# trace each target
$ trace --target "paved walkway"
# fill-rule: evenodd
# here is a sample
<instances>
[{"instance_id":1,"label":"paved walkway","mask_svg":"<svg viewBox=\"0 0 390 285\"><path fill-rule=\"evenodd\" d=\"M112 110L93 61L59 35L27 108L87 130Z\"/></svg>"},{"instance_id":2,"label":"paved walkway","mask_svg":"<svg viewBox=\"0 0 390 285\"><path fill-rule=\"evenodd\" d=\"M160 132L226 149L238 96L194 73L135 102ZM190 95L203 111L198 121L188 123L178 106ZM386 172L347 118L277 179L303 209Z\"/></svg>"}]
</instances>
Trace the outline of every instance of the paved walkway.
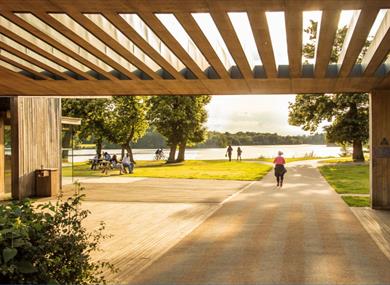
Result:
<instances>
[{"instance_id":1,"label":"paved walkway","mask_svg":"<svg viewBox=\"0 0 390 285\"><path fill-rule=\"evenodd\" d=\"M311 162L291 164L288 170L285 186L281 189L276 189L272 172L260 182L255 183L245 190L228 201L217 211L164 255L134 278L131 283L138 284L390 284L390 262L377 246L348 207L324 180L315 167L311 166Z\"/></svg>"}]
</instances>

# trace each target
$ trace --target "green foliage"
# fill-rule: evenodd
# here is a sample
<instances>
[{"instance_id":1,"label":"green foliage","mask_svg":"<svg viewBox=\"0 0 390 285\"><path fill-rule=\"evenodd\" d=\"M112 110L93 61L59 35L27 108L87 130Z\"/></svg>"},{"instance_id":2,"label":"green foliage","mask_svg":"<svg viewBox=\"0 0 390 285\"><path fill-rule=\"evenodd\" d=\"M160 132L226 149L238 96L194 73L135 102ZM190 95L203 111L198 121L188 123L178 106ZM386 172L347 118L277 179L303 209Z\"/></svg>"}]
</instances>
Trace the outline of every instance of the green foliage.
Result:
<instances>
[{"instance_id":1,"label":"green foliage","mask_svg":"<svg viewBox=\"0 0 390 285\"><path fill-rule=\"evenodd\" d=\"M93 137L95 140L95 142L101 142L105 136L105 120L107 116L108 112L109 99L63 99L61 103L62 103L62 116L77 117L82 119L81 123L81 127L78 134L82 138L87 139Z\"/></svg>"},{"instance_id":2,"label":"green foliage","mask_svg":"<svg viewBox=\"0 0 390 285\"><path fill-rule=\"evenodd\" d=\"M122 96L118 97L113 97L108 107L109 111L105 119L105 134L110 142L118 144L127 149L128 152L131 152L130 144L135 142L144 135L149 125L147 120L148 104L146 104L148 97L134 96Z\"/></svg>"},{"instance_id":3,"label":"green foliage","mask_svg":"<svg viewBox=\"0 0 390 285\"><path fill-rule=\"evenodd\" d=\"M102 233L105 224L101 224L99 228L93 232L87 232L82 223L88 215L89 211L80 209L80 203L83 196L77 194L65 201L58 200L56 204L48 203L33 203L28 200L0 205L0 279L2 284L19 284L23 283L34 284L89 284L106 283L102 274L105 269L114 270L111 264L104 262L91 262L91 253L97 250L101 240L108 237Z\"/></svg>"},{"instance_id":4,"label":"green foliage","mask_svg":"<svg viewBox=\"0 0 390 285\"><path fill-rule=\"evenodd\" d=\"M210 101L212 97L205 95L199 95L197 96L155 96L150 99L150 107L149 118L151 122L156 128L158 132L167 138L167 144L174 148L178 145L184 145L194 143L199 143L205 140L206 136L206 128L204 124L207 120L207 112L205 107ZM172 149L170 157L172 159Z\"/></svg>"},{"instance_id":5,"label":"green foliage","mask_svg":"<svg viewBox=\"0 0 390 285\"><path fill-rule=\"evenodd\" d=\"M301 126L305 131L315 132L324 120L332 123L324 128L326 132L328 141L341 144L352 143L357 140L365 143L368 139L368 93L351 93L349 94L298 94L294 103L291 103L289 107L289 123L292 125Z\"/></svg>"}]
</instances>

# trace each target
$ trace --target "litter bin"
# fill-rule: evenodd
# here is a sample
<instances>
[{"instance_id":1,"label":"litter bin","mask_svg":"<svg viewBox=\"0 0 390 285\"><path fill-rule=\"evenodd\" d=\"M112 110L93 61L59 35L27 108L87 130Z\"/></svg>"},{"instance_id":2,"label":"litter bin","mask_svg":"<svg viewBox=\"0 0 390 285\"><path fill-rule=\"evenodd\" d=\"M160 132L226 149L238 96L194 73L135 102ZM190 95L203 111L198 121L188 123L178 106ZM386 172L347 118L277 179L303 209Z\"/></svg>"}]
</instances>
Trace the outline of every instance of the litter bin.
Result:
<instances>
[{"instance_id":1,"label":"litter bin","mask_svg":"<svg viewBox=\"0 0 390 285\"><path fill-rule=\"evenodd\" d=\"M43 168L36 170L36 196L41 197L49 197L57 195L59 188L59 184L58 169L56 168Z\"/></svg>"}]
</instances>

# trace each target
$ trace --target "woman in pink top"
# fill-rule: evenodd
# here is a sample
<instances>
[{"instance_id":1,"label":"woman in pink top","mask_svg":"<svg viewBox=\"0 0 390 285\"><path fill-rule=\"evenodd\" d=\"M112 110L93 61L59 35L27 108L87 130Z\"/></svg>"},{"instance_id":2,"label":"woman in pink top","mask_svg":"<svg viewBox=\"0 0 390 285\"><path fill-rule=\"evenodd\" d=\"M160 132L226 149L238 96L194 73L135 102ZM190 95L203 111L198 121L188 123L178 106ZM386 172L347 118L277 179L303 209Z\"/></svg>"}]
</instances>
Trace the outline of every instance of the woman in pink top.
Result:
<instances>
[{"instance_id":1,"label":"woman in pink top","mask_svg":"<svg viewBox=\"0 0 390 285\"><path fill-rule=\"evenodd\" d=\"M275 168L275 174L277 181L277 187L282 187L283 183L284 175L287 171L284 165L286 164L285 160L282 156L283 154L284 153L280 151L279 150L278 155L274 160Z\"/></svg>"}]
</instances>

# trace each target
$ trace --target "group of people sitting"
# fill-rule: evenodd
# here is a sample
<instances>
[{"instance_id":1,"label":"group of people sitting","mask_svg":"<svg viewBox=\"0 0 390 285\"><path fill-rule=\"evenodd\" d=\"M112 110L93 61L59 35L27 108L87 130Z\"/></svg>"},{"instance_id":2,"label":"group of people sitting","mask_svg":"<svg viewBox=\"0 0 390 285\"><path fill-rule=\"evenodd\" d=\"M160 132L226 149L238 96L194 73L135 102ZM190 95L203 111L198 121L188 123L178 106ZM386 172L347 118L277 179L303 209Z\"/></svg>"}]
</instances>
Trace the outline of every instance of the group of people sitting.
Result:
<instances>
[{"instance_id":1,"label":"group of people sitting","mask_svg":"<svg viewBox=\"0 0 390 285\"><path fill-rule=\"evenodd\" d=\"M107 174L109 169L119 169L121 175L122 174L129 173L133 173L134 167L134 163L132 162L128 153L124 156L122 160L118 160L117 155L114 154L112 157L108 152L104 152L103 155L96 154L94 158L91 161L91 170L96 170L99 166L101 170L102 168L102 173L106 173Z\"/></svg>"}]
</instances>

